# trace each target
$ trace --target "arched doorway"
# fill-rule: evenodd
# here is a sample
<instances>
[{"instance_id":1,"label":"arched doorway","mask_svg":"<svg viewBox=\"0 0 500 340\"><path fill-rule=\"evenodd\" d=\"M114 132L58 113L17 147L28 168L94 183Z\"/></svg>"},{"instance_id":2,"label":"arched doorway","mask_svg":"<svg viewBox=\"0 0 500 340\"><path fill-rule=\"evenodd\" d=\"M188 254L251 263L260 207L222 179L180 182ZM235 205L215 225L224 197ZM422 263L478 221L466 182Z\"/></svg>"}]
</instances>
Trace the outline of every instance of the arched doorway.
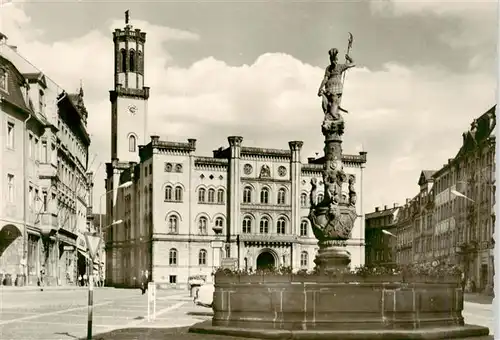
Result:
<instances>
[{"instance_id":1,"label":"arched doorway","mask_svg":"<svg viewBox=\"0 0 500 340\"><path fill-rule=\"evenodd\" d=\"M23 253L22 233L16 226L9 224L0 227L0 268L2 268L5 273L10 274L18 273L20 269L20 264L22 259ZM2 281L4 277L0 277L0 281Z\"/></svg>"},{"instance_id":2,"label":"arched doorway","mask_svg":"<svg viewBox=\"0 0 500 340\"><path fill-rule=\"evenodd\" d=\"M257 258L257 269L267 269L271 268L275 266L275 259L273 255L268 251L263 251Z\"/></svg>"}]
</instances>

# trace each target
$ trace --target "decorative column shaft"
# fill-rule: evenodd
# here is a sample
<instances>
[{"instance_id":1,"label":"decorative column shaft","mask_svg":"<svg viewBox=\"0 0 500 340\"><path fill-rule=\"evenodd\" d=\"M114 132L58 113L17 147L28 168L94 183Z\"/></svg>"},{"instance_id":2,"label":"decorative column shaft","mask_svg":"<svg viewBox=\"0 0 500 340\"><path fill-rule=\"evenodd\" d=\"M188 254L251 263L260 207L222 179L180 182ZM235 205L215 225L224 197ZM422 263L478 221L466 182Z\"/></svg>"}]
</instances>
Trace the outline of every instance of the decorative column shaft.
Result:
<instances>
[{"instance_id":1,"label":"decorative column shaft","mask_svg":"<svg viewBox=\"0 0 500 340\"><path fill-rule=\"evenodd\" d=\"M227 138L230 145L230 155L228 177L228 198L227 217L228 221L227 225L228 229L226 234L228 246L231 247L231 236L235 236L239 234L240 230L240 217L241 185L240 172L240 160L241 146L243 138L240 136L231 136ZM235 257L234 250L231 249L227 255L227 257Z\"/></svg>"}]
</instances>

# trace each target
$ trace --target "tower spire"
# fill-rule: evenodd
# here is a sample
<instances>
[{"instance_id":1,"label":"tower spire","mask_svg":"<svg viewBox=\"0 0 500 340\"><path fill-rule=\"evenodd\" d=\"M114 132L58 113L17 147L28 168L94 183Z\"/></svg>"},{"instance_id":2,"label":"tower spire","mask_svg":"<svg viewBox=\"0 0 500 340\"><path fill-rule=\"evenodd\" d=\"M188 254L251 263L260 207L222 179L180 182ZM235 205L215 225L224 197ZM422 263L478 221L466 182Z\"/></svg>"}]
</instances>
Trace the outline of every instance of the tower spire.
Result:
<instances>
[{"instance_id":1,"label":"tower spire","mask_svg":"<svg viewBox=\"0 0 500 340\"><path fill-rule=\"evenodd\" d=\"M130 18L129 14L129 10L126 10L125 13L125 24L128 25L129 25L129 20Z\"/></svg>"}]
</instances>

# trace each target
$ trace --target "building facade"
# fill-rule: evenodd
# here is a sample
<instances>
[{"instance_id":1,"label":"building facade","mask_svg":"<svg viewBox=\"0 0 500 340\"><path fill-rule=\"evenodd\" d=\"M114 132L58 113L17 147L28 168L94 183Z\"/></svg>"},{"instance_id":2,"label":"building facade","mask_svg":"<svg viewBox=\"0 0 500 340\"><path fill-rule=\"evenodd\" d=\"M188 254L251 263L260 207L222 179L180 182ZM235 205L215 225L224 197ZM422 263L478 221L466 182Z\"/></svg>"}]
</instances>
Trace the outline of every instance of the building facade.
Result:
<instances>
[{"instance_id":1,"label":"building facade","mask_svg":"<svg viewBox=\"0 0 500 340\"><path fill-rule=\"evenodd\" d=\"M1 229L0 273L11 278L19 277L18 284L37 284L40 271L44 269L46 282L51 285L75 283L79 272L77 251L79 243L83 258L88 257L82 233L86 231L86 221L89 185L86 176L90 139L86 130L87 113L83 101L83 90L76 94L68 94L21 56L15 47L6 44L6 37L2 36L0 44L0 69L1 122L2 134L0 164L2 180L0 184L3 195L0 213Z\"/></svg>"},{"instance_id":2,"label":"building facade","mask_svg":"<svg viewBox=\"0 0 500 340\"><path fill-rule=\"evenodd\" d=\"M436 262L460 265L464 272L464 279L467 283L467 290L491 294L493 290L493 277L494 273L493 258L493 229L495 221L494 207L495 203L495 144L494 129L496 125L496 108L495 106L473 121L469 130L463 134L463 143L456 156L450 159L438 170L422 170L418 183L421 190L413 199L408 199L398 212L395 230L397 237L396 262L400 264Z\"/></svg>"},{"instance_id":3,"label":"building facade","mask_svg":"<svg viewBox=\"0 0 500 340\"><path fill-rule=\"evenodd\" d=\"M396 249L397 243L396 239L397 235L396 228L396 224L398 213L400 209L396 203L394 203L393 207L384 206L384 208L376 207L374 212L369 213L365 215L365 265L370 266L392 266L396 264Z\"/></svg>"},{"instance_id":4,"label":"building facade","mask_svg":"<svg viewBox=\"0 0 500 340\"><path fill-rule=\"evenodd\" d=\"M308 221L310 180L314 177L319 181L318 193L322 191L322 159L310 159L304 164L301 159L302 141L290 141L288 149L269 149L243 146L243 138L238 136L228 137L228 147L215 150L212 157L196 156L196 139L190 139L186 142L164 141L153 135L146 143L148 87L144 87L144 57L145 33L127 24L125 28L114 32L115 60L115 87L110 93L112 120L112 161L107 164L105 229L106 233L106 281L108 285L123 286L136 286L143 270L148 270L157 284L186 284L189 277L201 275L211 282L213 272L225 257L234 259L237 267L246 269L269 265L313 269L317 244ZM364 218L358 218L348 247L352 257L352 267L364 264ZM357 155L343 155L346 172L356 176L356 187L360 203L363 197L363 169L366 162L366 151ZM362 204L358 203L358 216L362 216Z\"/></svg>"}]
</instances>

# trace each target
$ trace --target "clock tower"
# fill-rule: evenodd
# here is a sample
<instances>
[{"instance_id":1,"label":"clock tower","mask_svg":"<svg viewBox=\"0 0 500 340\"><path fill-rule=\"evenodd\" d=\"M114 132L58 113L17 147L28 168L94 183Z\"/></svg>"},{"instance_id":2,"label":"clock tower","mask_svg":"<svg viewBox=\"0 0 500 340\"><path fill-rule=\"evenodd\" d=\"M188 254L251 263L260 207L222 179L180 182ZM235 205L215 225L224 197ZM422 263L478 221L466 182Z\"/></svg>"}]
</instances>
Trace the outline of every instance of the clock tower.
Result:
<instances>
[{"instance_id":1,"label":"clock tower","mask_svg":"<svg viewBox=\"0 0 500 340\"><path fill-rule=\"evenodd\" d=\"M146 144L147 128L147 103L149 96L149 87L144 87L144 47L147 35L139 29L134 29L129 23L129 11L125 11L125 29L117 29L113 32L114 52L114 89L110 91L110 97L112 113L111 126L111 157L122 162L139 161L138 146Z\"/></svg>"}]
</instances>

